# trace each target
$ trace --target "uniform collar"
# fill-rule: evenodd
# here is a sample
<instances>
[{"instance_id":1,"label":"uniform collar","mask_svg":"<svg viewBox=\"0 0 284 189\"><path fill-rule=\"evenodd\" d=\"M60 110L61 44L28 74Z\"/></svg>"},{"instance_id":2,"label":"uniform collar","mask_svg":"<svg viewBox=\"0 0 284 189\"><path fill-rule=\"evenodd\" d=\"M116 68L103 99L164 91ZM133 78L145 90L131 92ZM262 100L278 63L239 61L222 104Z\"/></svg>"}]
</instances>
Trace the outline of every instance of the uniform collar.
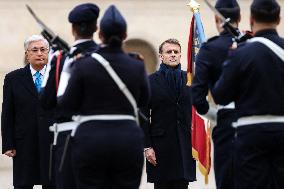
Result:
<instances>
[{"instance_id":1,"label":"uniform collar","mask_svg":"<svg viewBox=\"0 0 284 189\"><path fill-rule=\"evenodd\" d=\"M118 53L122 53L123 51L121 47L110 47L106 45L101 45L98 51L99 52L113 52L111 53L115 52Z\"/></svg>"},{"instance_id":2,"label":"uniform collar","mask_svg":"<svg viewBox=\"0 0 284 189\"><path fill-rule=\"evenodd\" d=\"M83 43L89 41L93 41L93 39L78 39L80 40L76 40L72 45L72 47L76 46L81 43Z\"/></svg>"},{"instance_id":3,"label":"uniform collar","mask_svg":"<svg viewBox=\"0 0 284 189\"><path fill-rule=\"evenodd\" d=\"M278 35L277 31L275 30L277 29L264 29L266 30L261 30L257 32L256 32L254 36L257 37L265 35Z\"/></svg>"},{"instance_id":4,"label":"uniform collar","mask_svg":"<svg viewBox=\"0 0 284 189\"><path fill-rule=\"evenodd\" d=\"M220 34L220 36L232 36L231 32L230 34L225 28L224 31L223 30ZM237 30L238 30L238 28L234 28Z\"/></svg>"},{"instance_id":5,"label":"uniform collar","mask_svg":"<svg viewBox=\"0 0 284 189\"><path fill-rule=\"evenodd\" d=\"M88 43L89 45L89 42L94 42L93 39L78 39L80 40L76 40L72 45L70 49L69 54L72 54L79 48L77 47L84 43Z\"/></svg>"}]
</instances>

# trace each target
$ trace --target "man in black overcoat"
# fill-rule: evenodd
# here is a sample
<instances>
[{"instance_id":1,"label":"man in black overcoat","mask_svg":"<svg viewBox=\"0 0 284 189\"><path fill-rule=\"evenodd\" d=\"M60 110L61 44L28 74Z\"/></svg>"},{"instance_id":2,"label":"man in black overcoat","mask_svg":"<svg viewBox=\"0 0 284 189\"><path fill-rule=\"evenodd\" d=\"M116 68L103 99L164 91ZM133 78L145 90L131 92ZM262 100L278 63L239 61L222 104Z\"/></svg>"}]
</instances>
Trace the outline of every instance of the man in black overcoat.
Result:
<instances>
[{"instance_id":1,"label":"man in black overcoat","mask_svg":"<svg viewBox=\"0 0 284 189\"><path fill-rule=\"evenodd\" d=\"M155 189L185 189L188 187L188 183L196 180L196 163L192 156L191 135L191 88L186 85L187 81L186 72L182 71L180 63L181 53L181 47L179 43L176 39L168 39L161 44L159 48L159 55L161 62L159 70L149 76L152 95L148 107L144 108L143 111L150 119L149 123L144 122L142 125L145 135L145 153L147 160L147 181L154 183Z\"/></svg>"},{"instance_id":2,"label":"man in black overcoat","mask_svg":"<svg viewBox=\"0 0 284 189\"><path fill-rule=\"evenodd\" d=\"M2 134L2 153L13 158L13 181L14 189L32 189L34 185L43 185L43 189L50 189L54 187L49 180L48 176L49 156L49 145L52 141L52 135L48 130L48 126L52 124L52 110L48 111L43 110L40 104L38 94L40 90L41 82L45 73L49 47L48 43L42 36L34 35L26 40L24 45L25 49L25 56L28 63L25 67L11 72L7 74L4 81L1 124Z\"/></svg>"}]
</instances>

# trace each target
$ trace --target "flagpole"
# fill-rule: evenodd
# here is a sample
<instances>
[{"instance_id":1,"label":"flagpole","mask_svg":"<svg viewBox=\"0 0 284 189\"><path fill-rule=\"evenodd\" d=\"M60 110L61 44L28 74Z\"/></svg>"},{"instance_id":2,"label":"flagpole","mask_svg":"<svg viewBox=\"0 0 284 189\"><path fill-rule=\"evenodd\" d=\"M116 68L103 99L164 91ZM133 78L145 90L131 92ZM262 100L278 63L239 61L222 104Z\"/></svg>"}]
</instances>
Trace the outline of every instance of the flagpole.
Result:
<instances>
[{"instance_id":1,"label":"flagpole","mask_svg":"<svg viewBox=\"0 0 284 189\"><path fill-rule=\"evenodd\" d=\"M198 33L199 39L200 44L206 41L204 30L202 24L201 25L201 20L199 10L200 4L198 3L194 0L190 0L190 2L186 5L189 6L194 15L196 21L196 25Z\"/></svg>"},{"instance_id":2,"label":"flagpole","mask_svg":"<svg viewBox=\"0 0 284 189\"><path fill-rule=\"evenodd\" d=\"M192 145L192 154L194 158L198 161L198 165L199 169L205 178L205 184L208 184L208 175L210 171L211 163L210 150L211 152L211 145L210 134L206 128L205 120L198 115L193 105L192 108L192 121L191 125L192 129L191 135ZM195 61L194 58L195 51L194 47L200 48L201 43L205 42L205 36L204 31L200 17L200 13L199 10L200 4L195 1L196 0L192 0L186 5L189 6L194 15L191 22L190 27L190 32L188 46L188 70L187 68L188 76L188 80L190 85L191 85L193 73L194 73L194 67L193 65Z\"/></svg>"}]
</instances>

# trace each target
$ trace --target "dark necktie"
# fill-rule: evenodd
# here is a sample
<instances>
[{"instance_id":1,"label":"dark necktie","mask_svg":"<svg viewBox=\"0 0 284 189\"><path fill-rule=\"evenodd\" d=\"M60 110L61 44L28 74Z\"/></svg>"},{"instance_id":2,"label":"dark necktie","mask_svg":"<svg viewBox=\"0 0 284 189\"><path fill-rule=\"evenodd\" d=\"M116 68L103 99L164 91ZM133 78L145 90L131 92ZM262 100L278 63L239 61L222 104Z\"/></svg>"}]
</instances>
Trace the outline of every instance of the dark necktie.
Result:
<instances>
[{"instance_id":1,"label":"dark necktie","mask_svg":"<svg viewBox=\"0 0 284 189\"><path fill-rule=\"evenodd\" d=\"M39 71L38 71L33 75L37 78L35 78L35 82L33 83L35 83L35 87L36 87L38 93L39 93L41 89L41 85L42 81L41 79L41 75Z\"/></svg>"}]
</instances>

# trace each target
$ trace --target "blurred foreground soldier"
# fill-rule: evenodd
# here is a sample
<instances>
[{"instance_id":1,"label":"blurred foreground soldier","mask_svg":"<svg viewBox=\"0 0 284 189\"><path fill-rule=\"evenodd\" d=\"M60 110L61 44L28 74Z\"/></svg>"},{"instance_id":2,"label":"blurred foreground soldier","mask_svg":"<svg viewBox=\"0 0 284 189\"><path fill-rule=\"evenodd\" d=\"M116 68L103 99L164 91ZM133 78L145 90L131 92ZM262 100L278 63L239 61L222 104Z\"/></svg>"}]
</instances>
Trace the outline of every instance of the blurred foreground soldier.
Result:
<instances>
[{"instance_id":1,"label":"blurred foreground soldier","mask_svg":"<svg viewBox=\"0 0 284 189\"><path fill-rule=\"evenodd\" d=\"M206 98L208 94L208 90L212 88L222 72L222 66L233 43L233 36L221 26L222 22L219 17L215 16L215 22L219 35L210 39L205 43L203 43L196 58L196 67L192 87L192 101L198 113L210 119L212 117L216 119L216 110L210 106ZM213 130L212 136L214 144L214 167L217 189L229 189L233 188L233 151L234 129L231 125L234 120L236 119L234 107L234 103L231 103L226 106L218 106L217 126ZM236 0L217 0L215 7L225 18L230 18L230 22L236 29L240 21L240 9Z\"/></svg>"},{"instance_id":2,"label":"blurred foreground soldier","mask_svg":"<svg viewBox=\"0 0 284 189\"><path fill-rule=\"evenodd\" d=\"M41 82L45 73L49 49L49 44L41 35L32 35L24 41L25 57L29 64L23 68L13 71L6 75L4 82L3 93L2 116L1 124L2 134L2 148L3 154L13 158L13 181L14 189L32 189L34 185L42 185L42 189L51 189L55 188L48 179L49 149L49 145L52 141L52 134L48 130L48 126L53 123L51 119L52 115L52 111L44 111L40 105L38 94L40 91Z\"/></svg>"},{"instance_id":3,"label":"blurred foreground soldier","mask_svg":"<svg viewBox=\"0 0 284 189\"><path fill-rule=\"evenodd\" d=\"M99 13L99 8L95 4L89 3L77 5L69 14L68 19L72 26L72 33L74 37L75 41L71 48L69 54L65 54L61 55L58 50L52 55L52 59L50 63L50 69L48 77L45 78L45 82L43 90L41 94L41 102L46 109L51 109L56 108L56 120L58 124L58 128L63 126L58 123L60 123L71 121L71 117L73 113L68 111L64 111L57 107L57 90L59 86L59 82L62 77L62 73L63 67L67 69L73 63L72 59L76 59L79 54L83 56L85 54L93 51L98 48L97 44L93 40L93 36L97 28L97 20ZM63 162L63 154L66 137L71 132L67 129L66 131L60 132L57 139L57 142L54 153L55 153L55 161L56 183L57 189L72 189L76 187L74 176L71 164L70 148L67 148L67 152ZM54 145L56 141L56 137L54 143Z\"/></svg>"},{"instance_id":4,"label":"blurred foreground soldier","mask_svg":"<svg viewBox=\"0 0 284 189\"><path fill-rule=\"evenodd\" d=\"M141 178L143 163L143 133L137 124L137 111L136 102L138 107L144 106L148 103L149 91L147 79L143 62L137 60L124 53L121 46L123 41L126 37L127 25L125 20L119 11L112 5L106 11L100 23L100 31L99 36L103 43L103 47L89 57L82 58L75 63L76 68L72 74L64 95L60 98L59 102L62 108L76 112L81 115L76 120L82 122L76 130L75 136L72 140L72 160L78 188L83 189L112 189L116 188L125 189L138 189Z\"/></svg>"},{"instance_id":5,"label":"blurred foreground soldier","mask_svg":"<svg viewBox=\"0 0 284 189\"><path fill-rule=\"evenodd\" d=\"M284 106L284 54L283 50L284 44L284 39L278 36L276 29L280 21L280 5L274 0L254 0L251 6L251 11L250 24L254 34L254 38L239 46L239 48L231 52L223 67L223 71L219 79L216 83L212 91L215 102L219 104L225 105L233 101L235 102L238 120L232 124L236 128L235 147L235 188L238 189L269 189L284 188Z\"/></svg>"},{"instance_id":6,"label":"blurred foreground soldier","mask_svg":"<svg viewBox=\"0 0 284 189\"><path fill-rule=\"evenodd\" d=\"M186 85L187 81L186 72L182 71L180 62L181 54L181 47L179 43L176 39L168 39L161 44L159 48L159 55L161 62L159 71L149 76L152 97L151 95L149 106L144 109L145 115L151 119L151 122L142 124L146 138L145 149L145 154L147 161L147 181L154 183L154 189L187 189L189 182L196 181L196 163L192 156L191 135L191 88Z\"/></svg>"}]
</instances>

